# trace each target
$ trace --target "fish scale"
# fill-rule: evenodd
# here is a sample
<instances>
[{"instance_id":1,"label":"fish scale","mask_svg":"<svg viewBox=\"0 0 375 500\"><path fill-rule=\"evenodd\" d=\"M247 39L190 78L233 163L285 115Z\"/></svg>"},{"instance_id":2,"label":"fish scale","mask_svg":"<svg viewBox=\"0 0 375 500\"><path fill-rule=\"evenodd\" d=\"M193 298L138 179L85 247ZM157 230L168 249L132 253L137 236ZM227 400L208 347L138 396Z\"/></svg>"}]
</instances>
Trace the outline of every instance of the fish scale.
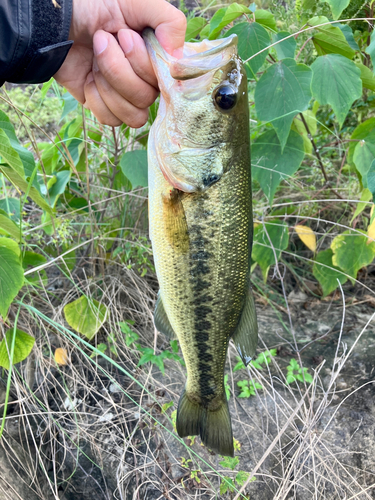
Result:
<instances>
[{"instance_id":1,"label":"fish scale","mask_svg":"<svg viewBox=\"0 0 375 500\"><path fill-rule=\"evenodd\" d=\"M187 382L177 412L177 430L180 436L199 434L206 445L221 454L233 455L233 441L229 411L224 389L224 369L229 341L231 337L246 364L254 354L257 338L257 330L254 303L249 286L249 268L252 240L252 209L250 163L249 125L246 77L235 49L236 39L223 42L223 61L196 78L192 77L192 56L186 57L190 77L185 85L183 79L176 82L169 74L173 59L162 50L152 32L145 33L146 44L161 87L161 102L158 115L151 130L148 149L149 171L149 208L150 234L160 291L155 313L155 326L166 335L177 335L187 368ZM213 101L215 89L223 85L234 85L227 76L234 75L238 99L232 112L222 112ZM184 58L179 63L179 68L184 68ZM198 60L208 55L197 54Z\"/></svg>"}]
</instances>

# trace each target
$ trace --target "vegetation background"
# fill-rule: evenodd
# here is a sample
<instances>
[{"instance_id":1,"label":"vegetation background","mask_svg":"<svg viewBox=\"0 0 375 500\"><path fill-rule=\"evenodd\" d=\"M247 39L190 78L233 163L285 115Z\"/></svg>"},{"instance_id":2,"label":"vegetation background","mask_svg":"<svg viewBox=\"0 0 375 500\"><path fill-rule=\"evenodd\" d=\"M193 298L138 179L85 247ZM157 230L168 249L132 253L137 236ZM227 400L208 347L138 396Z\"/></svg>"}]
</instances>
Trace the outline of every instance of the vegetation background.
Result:
<instances>
[{"instance_id":1,"label":"vegetation background","mask_svg":"<svg viewBox=\"0 0 375 500\"><path fill-rule=\"evenodd\" d=\"M104 127L53 80L38 86L5 85L0 91L0 499L44 499L158 499L215 498L310 499L375 498L374 462L375 440L373 389L375 216L372 209L375 190L375 75L374 1L351 0L266 0L229 2L188 0L176 4L189 18L186 40L213 39L236 33L248 76L251 125L254 225L254 245L251 270L261 333L258 357L245 369L231 345L225 383L233 420L236 458L217 457L200 444L199 438L179 439L174 428L177 401L185 380L184 363L176 340L169 342L154 330L152 314L158 288L148 234L147 205L147 136L157 111L158 102L151 107L148 123L140 130Z\"/></svg>"}]
</instances>

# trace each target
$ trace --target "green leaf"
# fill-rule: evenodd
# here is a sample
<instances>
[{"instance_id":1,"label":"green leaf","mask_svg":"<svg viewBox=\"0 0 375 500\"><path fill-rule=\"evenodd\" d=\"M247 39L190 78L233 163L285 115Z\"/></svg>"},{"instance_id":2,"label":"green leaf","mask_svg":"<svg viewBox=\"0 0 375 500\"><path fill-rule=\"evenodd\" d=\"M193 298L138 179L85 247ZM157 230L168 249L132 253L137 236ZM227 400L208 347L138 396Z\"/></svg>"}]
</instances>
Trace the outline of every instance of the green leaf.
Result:
<instances>
[{"instance_id":1,"label":"green leaf","mask_svg":"<svg viewBox=\"0 0 375 500\"><path fill-rule=\"evenodd\" d=\"M245 13L247 14L251 14L251 11L246 7L237 3L232 3L226 8L219 9L214 15L210 22L210 27L209 40L217 39L217 37L224 27Z\"/></svg>"},{"instance_id":2,"label":"green leaf","mask_svg":"<svg viewBox=\"0 0 375 500\"><path fill-rule=\"evenodd\" d=\"M15 132L14 128L7 115L0 110L0 129L3 129L9 140L11 146L18 154L21 160L26 178L29 178L34 170L35 166L35 162L33 154L29 151L20 145Z\"/></svg>"},{"instance_id":3,"label":"green leaf","mask_svg":"<svg viewBox=\"0 0 375 500\"><path fill-rule=\"evenodd\" d=\"M375 136L368 136L367 138L360 141L356 144L354 151L353 157L353 161L359 173L361 174L363 186L366 188L367 186L367 175L370 169L370 167L375 157Z\"/></svg>"},{"instance_id":4,"label":"green leaf","mask_svg":"<svg viewBox=\"0 0 375 500\"><path fill-rule=\"evenodd\" d=\"M371 41L370 45L366 48L365 52L370 55L373 67L373 71L375 74L375 32L373 31L372 30L370 41L371 39Z\"/></svg>"},{"instance_id":5,"label":"green leaf","mask_svg":"<svg viewBox=\"0 0 375 500\"><path fill-rule=\"evenodd\" d=\"M68 92L66 92L66 93L62 95L62 97L64 104L63 111L61 116L60 121L64 119L68 114L76 109L78 105L78 101Z\"/></svg>"},{"instance_id":6,"label":"green leaf","mask_svg":"<svg viewBox=\"0 0 375 500\"><path fill-rule=\"evenodd\" d=\"M373 91L375 91L375 77L371 70L366 66L361 63L355 62L356 66L360 69L361 73L360 78L361 78L363 87Z\"/></svg>"},{"instance_id":7,"label":"green leaf","mask_svg":"<svg viewBox=\"0 0 375 500\"><path fill-rule=\"evenodd\" d=\"M318 57L311 66L313 73L311 87L313 95L321 104L328 104L332 106L341 127L351 106L355 100L361 97L362 93L362 82L360 76L360 70L353 62L338 54L329 54L329 55Z\"/></svg>"},{"instance_id":8,"label":"green leaf","mask_svg":"<svg viewBox=\"0 0 375 500\"><path fill-rule=\"evenodd\" d=\"M270 266L276 264L275 257L278 261L283 250L287 248L289 240L288 226L284 223L281 223L277 220L258 225L254 228L254 240L252 254L252 259L258 263L262 271L265 281L266 281Z\"/></svg>"},{"instance_id":9,"label":"green leaf","mask_svg":"<svg viewBox=\"0 0 375 500\"><path fill-rule=\"evenodd\" d=\"M35 338L21 330L12 328L7 331L4 338L0 343L0 366L8 370L10 369L10 365L16 364L22 361L27 358L31 351L35 342ZM13 359L10 359L11 349L13 342L14 333L15 334L13 355Z\"/></svg>"},{"instance_id":10,"label":"green leaf","mask_svg":"<svg viewBox=\"0 0 375 500\"><path fill-rule=\"evenodd\" d=\"M333 253L331 249L327 249L317 254L315 260L313 267L313 274L318 281L322 288L323 294L324 297L328 295L338 287L338 282L343 285L348 279L338 267L334 265L332 261Z\"/></svg>"},{"instance_id":11,"label":"green leaf","mask_svg":"<svg viewBox=\"0 0 375 500\"><path fill-rule=\"evenodd\" d=\"M261 9L257 9L254 14L256 22L275 32L277 29L276 23L274 15L270 12L266 10Z\"/></svg>"},{"instance_id":12,"label":"green leaf","mask_svg":"<svg viewBox=\"0 0 375 500\"><path fill-rule=\"evenodd\" d=\"M11 183L22 191L26 192L28 188L28 181L25 180L24 177L19 176L13 169L4 166L0 166L0 172L4 174ZM51 208L39 192L35 187L31 187L29 191L29 195L33 200L38 205L43 209L50 213Z\"/></svg>"},{"instance_id":13,"label":"green leaf","mask_svg":"<svg viewBox=\"0 0 375 500\"><path fill-rule=\"evenodd\" d=\"M13 240L9 238L4 237L0 237L0 247L4 247L10 250L16 254L19 258L21 252L20 251L19 245Z\"/></svg>"},{"instance_id":14,"label":"green leaf","mask_svg":"<svg viewBox=\"0 0 375 500\"><path fill-rule=\"evenodd\" d=\"M353 216L350 222L351 224L355 218L362 213L364 209L366 209L369 205L369 203L366 203L371 200L373 196L370 190L366 188L362 191L360 201L357 205L357 207Z\"/></svg>"},{"instance_id":15,"label":"green leaf","mask_svg":"<svg viewBox=\"0 0 375 500\"><path fill-rule=\"evenodd\" d=\"M356 278L359 269L370 264L373 260L375 255L375 242L368 241L366 233L360 234L354 231L348 230L334 238L331 244L331 248L333 252L332 263L336 266L343 270L347 274L353 278Z\"/></svg>"},{"instance_id":16,"label":"green leaf","mask_svg":"<svg viewBox=\"0 0 375 500\"><path fill-rule=\"evenodd\" d=\"M302 64L298 64L292 59L285 59L269 67L259 80L256 86L255 93L255 106L258 118L259 119L266 122L271 122L276 131L283 150L289 135L290 129L294 116L298 113L307 109L311 96L310 86L312 73L309 67Z\"/></svg>"},{"instance_id":17,"label":"green leaf","mask_svg":"<svg viewBox=\"0 0 375 500\"><path fill-rule=\"evenodd\" d=\"M12 301L18 293L24 282L24 278L22 266L20 265L18 256L11 250L4 247L0 247L0 313L4 319L5 318L9 307Z\"/></svg>"},{"instance_id":18,"label":"green leaf","mask_svg":"<svg viewBox=\"0 0 375 500\"><path fill-rule=\"evenodd\" d=\"M83 295L78 299L68 304L64 308L64 312L67 323L74 329L88 338L89 340L93 338L105 322L108 310L106 306L93 299L89 299Z\"/></svg>"},{"instance_id":19,"label":"green leaf","mask_svg":"<svg viewBox=\"0 0 375 500\"><path fill-rule=\"evenodd\" d=\"M44 256L38 253L30 251L25 251L23 255L22 264L23 268L27 270L27 267L36 267L43 264L47 262L47 258Z\"/></svg>"},{"instance_id":20,"label":"green leaf","mask_svg":"<svg viewBox=\"0 0 375 500\"><path fill-rule=\"evenodd\" d=\"M296 132L291 131L286 145L282 153L279 140L275 132L271 130L259 136L253 144L252 149L252 168L253 178L259 181L262 189L271 204L275 193L278 186L283 179L287 179L295 173L301 164L304 157L303 140Z\"/></svg>"},{"instance_id":21,"label":"green leaf","mask_svg":"<svg viewBox=\"0 0 375 500\"><path fill-rule=\"evenodd\" d=\"M139 186L142 187L148 187L148 173L147 150L136 150L134 151L129 151L123 155L120 161L120 166L124 175L128 178L132 185L133 189Z\"/></svg>"},{"instance_id":22,"label":"green leaf","mask_svg":"<svg viewBox=\"0 0 375 500\"><path fill-rule=\"evenodd\" d=\"M1 210L0 211L0 230L4 231L10 236L12 236L18 243L20 240L20 229L17 224L12 221L6 214L6 213Z\"/></svg>"},{"instance_id":23,"label":"green leaf","mask_svg":"<svg viewBox=\"0 0 375 500\"><path fill-rule=\"evenodd\" d=\"M222 467L229 468L232 470L234 470L237 466L239 463L239 458L237 457L226 457L221 461L219 463Z\"/></svg>"},{"instance_id":24,"label":"green leaf","mask_svg":"<svg viewBox=\"0 0 375 500\"><path fill-rule=\"evenodd\" d=\"M228 477L223 476L220 485L220 495L223 495L229 491L230 492L234 491L235 489L235 487L232 479Z\"/></svg>"},{"instance_id":25,"label":"green leaf","mask_svg":"<svg viewBox=\"0 0 375 500\"><path fill-rule=\"evenodd\" d=\"M304 144L304 151L308 154L312 154L312 145L311 140L302 120L299 114L294 118L291 129L295 131L302 137ZM315 135L317 131L317 121L315 115L312 110L306 110L303 114L305 120L309 129L311 136Z\"/></svg>"},{"instance_id":26,"label":"green leaf","mask_svg":"<svg viewBox=\"0 0 375 500\"><path fill-rule=\"evenodd\" d=\"M250 474L247 472L243 471L239 471L236 476L235 479L236 482L241 486L245 483L248 478ZM254 480L256 479L254 478L253 478Z\"/></svg>"},{"instance_id":27,"label":"green leaf","mask_svg":"<svg viewBox=\"0 0 375 500\"><path fill-rule=\"evenodd\" d=\"M64 170L55 174L56 181L49 190L49 201L52 208L55 207L57 201L60 195L64 192L67 185L70 179L71 174L70 170Z\"/></svg>"},{"instance_id":28,"label":"green leaf","mask_svg":"<svg viewBox=\"0 0 375 500\"><path fill-rule=\"evenodd\" d=\"M352 49L348 43L344 34L339 27L328 24L324 26L320 26L316 28L318 32L313 35L313 42L319 56L333 53L335 54L339 54L351 60L355 54L355 50ZM307 22L311 26L316 26L328 22L327 18L323 16L319 17L314 17Z\"/></svg>"},{"instance_id":29,"label":"green leaf","mask_svg":"<svg viewBox=\"0 0 375 500\"><path fill-rule=\"evenodd\" d=\"M0 155L3 163L8 164L19 176L24 177L24 173L25 175L23 164L19 155L17 151L13 148L7 135L4 130L0 129Z\"/></svg>"},{"instance_id":30,"label":"green leaf","mask_svg":"<svg viewBox=\"0 0 375 500\"><path fill-rule=\"evenodd\" d=\"M185 41L189 42L188 41L197 37L203 28L207 25L207 21L205 18L201 17L194 17L190 19L189 19L187 23L186 35L185 36Z\"/></svg>"},{"instance_id":31,"label":"green leaf","mask_svg":"<svg viewBox=\"0 0 375 500\"><path fill-rule=\"evenodd\" d=\"M251 77L256 74L265 61L269 50L265 50L270 44L270 38L266 29L256 22L250 23L238 23L225 33L224 37L230 36L232 34L237 34L238 38L238 52L240 57L245 61L260 51L264 50L262 53L248 61L246 68L248 67L250 72L249 77Z\"/></svg>"},{"instance_id":32,"label":"green leaf","mask_svg":"<svg viewBox=\"0 0 375 500\"><path fill-rule=\"evenodd\" d=\"M0 200L0 209L4 211L14 222L16 222L20 220L20 200L17 198L13 198L9 197Z\"/></svg>"},{"instance_id":33,"label":"green leaf","mask_svg":"<svg viewBox=\"0 0 375 500\"><path fill-rule=\"evenodd\" d=\"M107 345L104 343L100 343L93 349L95 349L90 356L90 358L94 358L96 356L100 354L103 354L107 349Z\"/></svg>"},{"instance_id":34,"label":"green leaf","mask_svg":"<svg viewBox=\"0 0 375 500\"><path fill-rule=\"evenodd\" d=\"M332 25L337 27L341 30L344 35L346 40L351 48L356 51L358 51L359 47L357 43L354 38L352 29L351 28L348 24L334 23Z\"/></svg>"},{"instance_id":35,"label":"green leaf","mask_svg":"<svg viewBox=\"0 0 375 500\"><path fill-rule=\"evenodd\" d=\"M354 131L351 137L352 140L349 144L348 163L353 164L353 159L354 151L357 145L357 141L363 140L367 139L375 143L375 116L359 124Z\"/></svg>"},{"instance_id":36,"label":"green leaf","mask_svg":"<svg viewBox=\"0 0 375 500\"><path fill-rule=\"evenodd\" d=\"M368 188L372 194L372 195L375 200L375 159L374 159L371 164L370 168L367 174L367 180Z\"/></svg>"},{"instance_id":37,"label":"green leaf","mask_svg":"<svg viewBox=\"0 0 375 500\"><path fill-rule=\"evenodd\" d=\"M279 42L290 35L290 33L286 31L282 31L272 35L272 43L280 42L274 46L278 59L281 60L287 58L294 58L296 49L296 41L293 36L284 41Z\"/></svg>"},{"instance_id":38,"label":"green leaf","mask_svg":"<svg viewBox=\"0 0 375 500\"><path fill-rule=\"evenodd\" d=\"M334 19L338 19L340 16L343 10L349 5L350 1L351 0L324 0L330 5L333 16Z\"/></svg>"}]
</instances>

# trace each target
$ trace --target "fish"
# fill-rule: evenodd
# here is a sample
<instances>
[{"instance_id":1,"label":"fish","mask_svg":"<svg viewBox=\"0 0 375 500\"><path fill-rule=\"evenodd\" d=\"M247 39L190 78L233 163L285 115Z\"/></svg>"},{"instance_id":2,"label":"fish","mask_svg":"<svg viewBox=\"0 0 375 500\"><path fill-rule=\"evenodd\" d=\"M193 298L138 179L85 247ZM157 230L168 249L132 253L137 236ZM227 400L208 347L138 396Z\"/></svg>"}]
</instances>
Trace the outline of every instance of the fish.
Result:
<instances>
[{"instance_id":1,"label":"fish","mask_svg":"<svg viewBox=\"0 0 375 500\"><path fill-rule=\"evenodd\" d=\"M182 58L171 57L160 45L153 30L147 28L142 34L160 88L160 101L157 115L149 133L148 148L149 228L157 276L160 288L154 314L155 328L169 338L178 338L187 369L186 385L178 404L176 423L177 434L181 437L198 435L208 448L222 456L234 456L232 425L224 383L224 372L229 342L232 338L245 366L253 358L257 345L258 331L255 307L249 279L252 242L252 212L249 115L246 73L237 52L237 36L233 35L223 39L184 44Z\"/></svg>"}]
</instances>

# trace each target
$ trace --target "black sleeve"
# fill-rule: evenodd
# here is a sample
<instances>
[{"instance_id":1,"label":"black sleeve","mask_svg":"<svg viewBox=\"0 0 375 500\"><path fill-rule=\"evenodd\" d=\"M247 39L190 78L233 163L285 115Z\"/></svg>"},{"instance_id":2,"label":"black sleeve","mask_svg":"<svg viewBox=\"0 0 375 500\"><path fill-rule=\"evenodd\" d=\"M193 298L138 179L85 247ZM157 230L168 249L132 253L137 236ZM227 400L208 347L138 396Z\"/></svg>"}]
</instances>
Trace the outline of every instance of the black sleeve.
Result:
<instances>
[{"instance_id":1,"label":"black sleeve","mask_svg":"<svg viewBox=\"0 0 375 500\"><path fill-rule=\"evenodd\" d=\"M72 12L72 0L0 0L0 86L6 81L16 83L39 83L47 81L55 74L63 63L73 43L72 41L68 41Z\"/></svg>"}]
</instances>

